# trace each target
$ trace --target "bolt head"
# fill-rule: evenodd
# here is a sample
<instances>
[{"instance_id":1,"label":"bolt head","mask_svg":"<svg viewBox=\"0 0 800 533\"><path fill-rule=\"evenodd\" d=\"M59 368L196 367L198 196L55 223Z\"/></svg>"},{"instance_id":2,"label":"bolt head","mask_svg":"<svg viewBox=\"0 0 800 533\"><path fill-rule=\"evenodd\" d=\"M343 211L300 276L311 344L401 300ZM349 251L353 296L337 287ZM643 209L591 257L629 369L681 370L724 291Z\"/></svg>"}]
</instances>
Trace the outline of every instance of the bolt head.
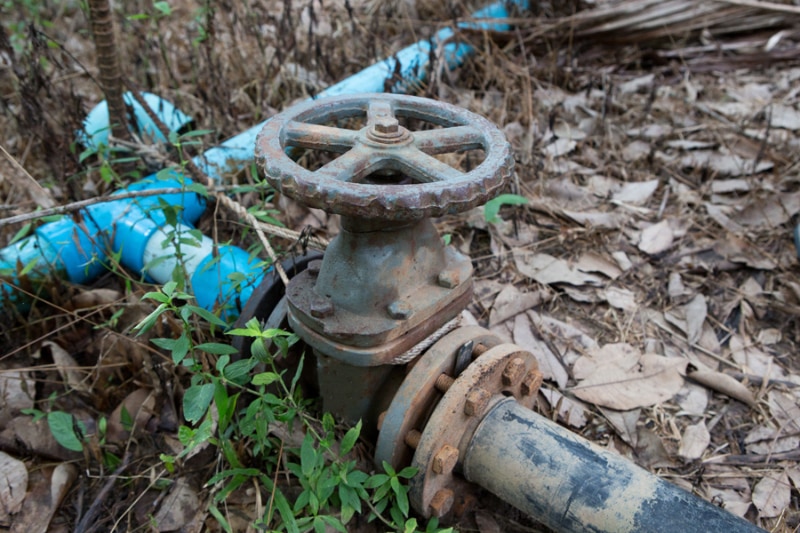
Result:
<instances>
[{"instance_id":1,"label":"bolt head","mask_svg":"<svg viewBox=\"0 0 800 533\"><path fill-rule=\"evenodd\" d=\"M310 308L310 312L311 316L320 319L329 317L333 315L334 312L333 303L327 300L317 300L312 302Z\"/></svg>"},{"instance_id":2,"label":"bolt head","mask_svg":"<svg viewBox=\"0 0 800 533\"><path fill-rule=\"evenodd\" d=\"M467 393L464 406L464 414L468 416L476 416L482 414L489 402L491 395L487 390L480 388L474 388Z\"/></svg>"},{"instance_id":3,"label":"bolt head","mask_svg":"<svg viewBox=\"0 0 800 533\"><path fill-rule=\"evenodd\" d=\"M456 465L459 457L459 452L457 448L449 445L444 445L435 455L432 462L432 470L437 474L448 474L452 472Z\"/></svg>"},{"instance_id":4,"label":"bolt head","mask_svg":"<svg viewBox=\"0 0 800 533\"><path fill-rule=\"evenodd\" d=\"M307 269L309 273L315 275L319 274L320 270L321 270L322 262L321 260L313 260L308 263Z\"/></svg>"},{"instance_id":5,"label":"bolt head","mask_svg":"<svg viewBox=\"0 0 800 533\"><path fill-rule=\"evenodd\" d=\"M407 301L396 300L387 306L387 312L392 319L399 320L404 320L409 318L413 312L411 305Z\"/></svg>"},{"instance_id":6,"label":"bolt head","mask_svg":"<svg viewBox=\"0 0 800 533\"><path fill-rule=\"evenodd\" d=\"M521 357L516 357L508 362L502 374L502 382L504 386L509 387L515 386L522 378L525 371L525 362Z\"/></svg>"},{"instance_id":7,"label":"bolt head","mask_svg":"<svg viewBox=\"0 0 800 533\"><path fill-rule=\"evenodd\" d=\"M438 284L442 287L452 289L458 286L460 282L460 277L458 272L456 271L445 270L440 273L438 277Z\"/></svg>"},{"instance_id":8,"label":"bolt head","mask_svg":"<svg viewBox=\"0 0 800 533\"><path fill-rule=\"evenodd\" d=\"M446 489L440 489L434 496L429 504L431 513L435 517L440 518L447 514L453 506L454 500L454 494L452 490L444 488Z\"/></svg>"},{"instance_id":9,"label":"bolt head","mask_svg":"<svg viewBox=\"0 0 800 533\"><path fill-rule=\"evenodd\" d=\"M526 375L521 385L521 393L525 396L529 396L535 393L541 385L543 381L543 374L537 370L531 370Z\"/></svg>"}]
</instances>

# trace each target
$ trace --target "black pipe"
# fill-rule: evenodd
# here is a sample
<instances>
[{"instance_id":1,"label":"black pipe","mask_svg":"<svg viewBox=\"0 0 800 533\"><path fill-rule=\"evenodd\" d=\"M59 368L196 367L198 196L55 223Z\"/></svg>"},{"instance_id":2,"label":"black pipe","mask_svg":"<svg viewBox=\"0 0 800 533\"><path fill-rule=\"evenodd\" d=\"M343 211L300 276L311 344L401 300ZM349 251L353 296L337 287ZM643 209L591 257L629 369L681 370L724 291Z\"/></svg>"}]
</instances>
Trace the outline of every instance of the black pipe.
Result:
<instances>
[{"instance_id":1,"label":"black pipe","mask_svg":"<svg viewBox=\"0 0 800 533\"><path fill-rule=\"evenodd\" d=\"M763 532L760 528L653 475L623 457L603 449L529 410L509 397L501 401L483 418L469 444L464 457L464 474L468 480L485 488L554 530L561 532L585 532L698 533L719 532L730 533Z\"/></svg>"}]
</instances>

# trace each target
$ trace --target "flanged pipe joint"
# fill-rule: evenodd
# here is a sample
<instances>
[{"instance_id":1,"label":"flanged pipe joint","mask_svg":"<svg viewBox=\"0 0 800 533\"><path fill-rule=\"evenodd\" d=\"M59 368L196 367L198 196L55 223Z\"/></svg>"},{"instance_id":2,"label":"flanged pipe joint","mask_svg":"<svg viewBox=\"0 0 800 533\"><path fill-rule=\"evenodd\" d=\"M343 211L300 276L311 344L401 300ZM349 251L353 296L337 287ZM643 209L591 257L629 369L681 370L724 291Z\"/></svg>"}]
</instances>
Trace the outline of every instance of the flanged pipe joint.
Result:
<instances>
[{"instance_id":1,"label":"flanged pipe joint","mask_svg":"<svg viewBox=\"0 0 800 533\"><path fill-rule=\"evenodd\" d=\"M419 469L410 486L411 503L422 515L442 517L457 511L485 488L555 529L566 531L665 531L752 530L754 526L663 481L535 414L532 410L542 379L535 356L479 327L450 327L472 297L472 266L469 258L443 243L430 218L471 209L498 195L513 173L510 146L499 129L484 118L454 106L422 98L387 94L369 94L322 99L299 104L268 120L256 141L256 157L268 180L278 191L304 204L340 215L342 228L323 256L292 278L285 292L288 324L314 352L318 385L324 408L351 422L361 419L368 433L377 434L376 459L400 468L411 464Z\"/></svg>"}]
</instances>

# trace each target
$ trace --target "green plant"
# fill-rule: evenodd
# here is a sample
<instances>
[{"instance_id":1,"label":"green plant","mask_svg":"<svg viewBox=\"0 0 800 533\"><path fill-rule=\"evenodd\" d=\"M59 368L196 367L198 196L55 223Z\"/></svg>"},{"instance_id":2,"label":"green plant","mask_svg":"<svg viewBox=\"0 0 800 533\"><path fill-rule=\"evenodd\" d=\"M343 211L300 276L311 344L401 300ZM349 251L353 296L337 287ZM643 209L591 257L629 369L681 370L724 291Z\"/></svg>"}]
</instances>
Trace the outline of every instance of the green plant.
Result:
<instances>
[{"instance_id":1,"label":"green plant","mask_svg":"<svg viewBox=\"0 0 800 533\"><path fill-rule=\"evenodd\" d=\"M506 205L527 205L529 202L527 198L514 194L503 194L486 203L484 207L484 217L487 223L496 223L499 219L499 212L500 208Z\"/></svg>"}]
</instances>

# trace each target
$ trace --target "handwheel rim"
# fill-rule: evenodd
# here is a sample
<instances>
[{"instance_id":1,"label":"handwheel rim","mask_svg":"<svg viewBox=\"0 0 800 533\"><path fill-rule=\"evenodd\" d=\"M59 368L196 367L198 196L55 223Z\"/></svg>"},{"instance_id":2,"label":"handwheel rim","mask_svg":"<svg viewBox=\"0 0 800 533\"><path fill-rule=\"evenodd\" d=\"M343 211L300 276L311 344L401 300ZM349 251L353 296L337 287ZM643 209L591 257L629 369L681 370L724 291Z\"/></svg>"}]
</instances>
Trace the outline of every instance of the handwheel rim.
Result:
<instances>
[{"instance_id":1,"label":"handwheel rim","mask_svg":"<svg viewBox=\"0 0 800 533\"><path fill-rule=\"evenodd\" d=\"M275 188L311 207L350 217L391 220L415 220L468 210L482 204L499 193L513 174L513 159L509 145L501 131L488 120L474 113L449 104L411 96L387 94L366 94L334 97L299 104L267 121L256 142L256 157L268 180ZM439 129L408 132L408 137L387 132L388 142L383 142L375 137L376 111L390 109L392 118L415 119L443 127ZM287 148L296 147L342 153L340 157L316 170L309 170L293 161L287 154ZM464 172L439 161L434 155L481 148L486 156L474 169ZM399 171L417 182L410 184L378 184L357 182L376 171L386 169ZM359 130L323 126L322 123L365 116L367 124Z\"/></svg>"}]
</instances>

